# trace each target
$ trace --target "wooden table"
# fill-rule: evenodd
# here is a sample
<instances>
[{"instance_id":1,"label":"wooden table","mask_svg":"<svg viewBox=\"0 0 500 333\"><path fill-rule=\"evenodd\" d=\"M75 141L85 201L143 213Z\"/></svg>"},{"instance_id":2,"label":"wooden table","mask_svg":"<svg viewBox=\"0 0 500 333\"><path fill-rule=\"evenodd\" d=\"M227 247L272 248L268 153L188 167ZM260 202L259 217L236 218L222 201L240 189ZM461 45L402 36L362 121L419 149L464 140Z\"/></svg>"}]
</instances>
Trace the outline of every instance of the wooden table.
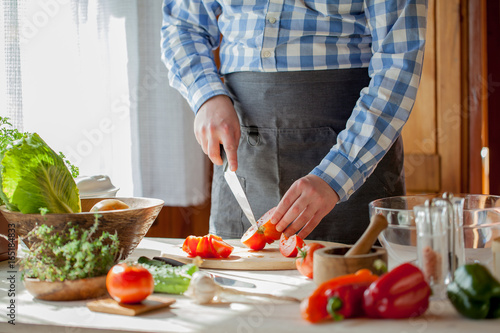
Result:
<instances>
[{"instance_id":1,"label":"wooden table","mask_svg":"<svg viewBox=\"0 0 500 333\"><path fill-rule=\"evenodd\" d=\"M25 290L20 279L22 273L9 269L7 262L1 262L0 267L0 332L58 333L117 332L214 332L222 333L281 332L336 332L363 333L382 332L386 333L465 332L499 332L500 320L491 320L475 321L461 318L447 301L432 301L430 308L424 316L412 319L388 320L351 319L340 322L332 322L316 325L309 324L301 318L298 303L242 303L235 302L227 304L197 305L185 296L173 296L177 302L169 308L160 310L135 317L130 317L92 312L86 308L86 301L64 302L51 302L36 300ZM257 287L250 291L292 296L303 298L315 289L314 283L299 274L296 270L276 271L239 271L219 270L218 273L254 283ZM132 256L145 255L151 257L159 254L164 246L180 240L146 238L139 246ZM15 303L15 326L8 323L8 306L13 299ZM9 278L15 276L15 288L11 288ZM9 289L14 290L16 295L9 295Z\"/></svg>"}]
</instances>

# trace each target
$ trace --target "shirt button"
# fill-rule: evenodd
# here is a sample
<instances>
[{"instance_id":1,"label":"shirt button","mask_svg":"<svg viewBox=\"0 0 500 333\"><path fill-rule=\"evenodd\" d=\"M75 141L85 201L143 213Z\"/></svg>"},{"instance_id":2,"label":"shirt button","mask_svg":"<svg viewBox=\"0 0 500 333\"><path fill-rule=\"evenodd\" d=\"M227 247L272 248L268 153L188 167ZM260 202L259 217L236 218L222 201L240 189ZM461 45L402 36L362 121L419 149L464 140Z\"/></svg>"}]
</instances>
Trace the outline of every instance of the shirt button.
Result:
<instances>
[{"instance_id":1,"label":"shirt button","mask_svg":"<svg viewBox=\"0 0 500 333\"><path fill-rule=\"evenodd\" d=\"M271 52L270 51L267 51L263 52L263 57L266 58L270 57L271 56Z\"/></svg>"},{"instance_id":2,"label":"shirt button","mask_svg":"<svg viewBox=\"0 0 500 333\"><path fill-rule=\"evenodd\" d=\"M354 191L351 189L348 191L348 194L349 196L353 194Z\"/></svg>"},{"instance_id":3,"label":"shirt button","mask_svg":"<svg viewBox=\"0 0 500 333\"><path fill-rule=\"evenodd\" d=\"M276 23L276 18L275 17L271 17L267 20L272 24Z\"/></svg>"}]
</instances>

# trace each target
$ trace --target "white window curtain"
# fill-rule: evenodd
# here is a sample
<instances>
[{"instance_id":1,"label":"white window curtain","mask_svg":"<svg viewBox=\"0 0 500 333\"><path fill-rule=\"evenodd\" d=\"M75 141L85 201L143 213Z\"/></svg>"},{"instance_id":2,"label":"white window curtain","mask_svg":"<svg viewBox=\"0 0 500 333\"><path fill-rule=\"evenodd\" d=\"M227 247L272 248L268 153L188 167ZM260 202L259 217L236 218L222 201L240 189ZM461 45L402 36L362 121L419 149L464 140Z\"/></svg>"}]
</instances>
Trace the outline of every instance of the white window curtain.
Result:
<instances>
[{"instance_id":1,"label":"white window curtain","mask_svg":"<svg viewBox=\"0 0 500 333\"><path fill-rule=\"evenodd\" d=\"M5 28L1 64L2 85L0 95L5 101L1 113L14 120L15 125L25 131L36 132L56 151L61 151L79 168L81 175L108 175L115 186L120 187L119 196L143 196L163 199L168 206L187 206L202 204L209 196L209 163L196 142L193 132L193 113L179 94L168 85L167 72L160 59L160 30L162 18L162 0L2 0L2 24Z\"/></svg>"}]
</instances>

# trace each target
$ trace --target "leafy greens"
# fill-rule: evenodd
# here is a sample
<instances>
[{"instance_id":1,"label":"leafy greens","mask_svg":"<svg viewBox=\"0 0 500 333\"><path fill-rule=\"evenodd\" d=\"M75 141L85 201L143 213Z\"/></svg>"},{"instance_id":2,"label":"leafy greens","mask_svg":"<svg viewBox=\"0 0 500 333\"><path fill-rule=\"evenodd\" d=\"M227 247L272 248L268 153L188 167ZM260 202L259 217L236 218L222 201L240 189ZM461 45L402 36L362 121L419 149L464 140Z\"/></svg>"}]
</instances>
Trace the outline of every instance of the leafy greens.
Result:
<instances>
[{"instance_id":1,"label":"leafy greens","mask_svg":"<svg viewBox=\"0 0 500 333\"><path fill-rule=\"evenodd\" d=\"M71 173L67 166L67 162L62 154L55 153L42 139L37 133L20 133L15 130L6 128L6 124L10 125L5 118L0 118L0 198L9 210L18 211L27 214L31 214L43 212L54 213L76 213L81 211L79 192L73 176L77 171L73 166Z\"/></svg>"}]
</instances>

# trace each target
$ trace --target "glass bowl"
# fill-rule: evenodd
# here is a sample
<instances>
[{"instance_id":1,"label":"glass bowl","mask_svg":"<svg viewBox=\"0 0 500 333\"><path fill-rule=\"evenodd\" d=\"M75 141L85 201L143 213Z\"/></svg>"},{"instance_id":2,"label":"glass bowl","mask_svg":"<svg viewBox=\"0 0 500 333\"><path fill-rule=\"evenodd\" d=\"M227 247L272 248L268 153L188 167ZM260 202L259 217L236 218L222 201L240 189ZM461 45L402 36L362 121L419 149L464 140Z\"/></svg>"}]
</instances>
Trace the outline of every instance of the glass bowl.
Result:
<instances>
[{"instance_id":1,"label":"glass bowl","mask_svg":"<svg viewBox=\"0 0 500 333\"><path fill-rule=\"evenodd\" d=\"M386 217L389 224L388 228L381 232L378 238L381 244L388 252L389 269L405 262L412 262L416 264L417 258L417 235L413 208L417 205L423 205L428 200L438 197L442 197L442 194L424 194L419 195L388 197L372 201L369 205L370 218L375 214L381 214ZM494 239L500 237L500 196L476 194L455 194L453 197L464 198L463 221L463 231L465 250L465 262L479 262L492 269L492 255L491 246Z\"/></svg>"}]
</instances>

